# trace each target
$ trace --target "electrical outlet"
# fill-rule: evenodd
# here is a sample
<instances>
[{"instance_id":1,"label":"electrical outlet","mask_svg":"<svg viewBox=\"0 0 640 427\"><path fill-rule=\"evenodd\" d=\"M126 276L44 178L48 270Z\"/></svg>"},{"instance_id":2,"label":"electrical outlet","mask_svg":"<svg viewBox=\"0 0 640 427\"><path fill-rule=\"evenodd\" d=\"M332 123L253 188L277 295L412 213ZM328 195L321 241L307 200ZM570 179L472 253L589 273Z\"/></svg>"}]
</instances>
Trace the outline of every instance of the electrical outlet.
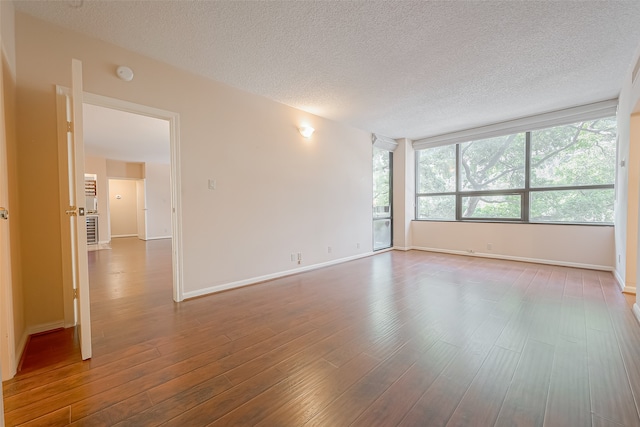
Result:
<instances>
[{"instance_id":1,"label":"electrical outlet","mask_svg":"<svg viewBox=\"0 0 640 427\"><path fill-rule=\"evenodd\" d=\"M356 243L356 248L359 249L360 247L360 243Z\"/></svg>"},{"instance_id":2,"label":"electrical outlet","mask_svg":"<svg viewBox=\"0 0 640 427\"><path fill-rule=\"evenodd\" d=\"M492 250L492 243L487 243L487 250Z\"/></svg>"},{"instance_id":3,"label":"electrical outlet","mask_svg":"<svg viewBox=\"0 0 640 427\"><path fill-rule=\"evenodd\" d=\"M208 182L208 189L211 190L215 190L217 185L217 184L215 179L209 179Z\"/></svg>"},{"instance_id":4,"label":"electrical outlet","mask_svg":"<svg viewBox=\"0 0 640 427\"><path fill-rule=\"evenodd\" d=\"M330 246L328 246L327 251L328 253L332 253L332 247Z\"/></svg>"}]
</instances>

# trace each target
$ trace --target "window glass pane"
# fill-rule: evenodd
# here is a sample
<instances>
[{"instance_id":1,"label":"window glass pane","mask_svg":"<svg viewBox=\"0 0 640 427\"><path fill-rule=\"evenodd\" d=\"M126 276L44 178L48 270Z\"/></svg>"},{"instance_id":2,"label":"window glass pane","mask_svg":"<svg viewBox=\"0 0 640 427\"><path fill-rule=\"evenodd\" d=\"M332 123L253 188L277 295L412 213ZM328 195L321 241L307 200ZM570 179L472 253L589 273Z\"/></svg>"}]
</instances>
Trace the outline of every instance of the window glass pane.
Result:
<instances>
[{"instance_id":1,"label":"window glass pane","mask_svg":"<svg viewBox=\"0 0 640 427\"><path fill-rule=\"evenodd\" d=\"M456 191L455 151L456 145L445 146L416 151L417 161L417 193L439 193L452 192Z\"/></svg>"},{"instance_id":2,"label":"window glass pane","mask_svg":"<svg viewBox=\"0 0 640 427\"><path fill-rule=\"evenodd\" d=\"M391 238L391 178L392 156L391 152L374 147L373 153L373 230L374 250L390 247L392 243ZM379 218L385 218L380 221Z\"/></svg>"},{"instance_id":3,"label":"window glass pane","mask_svg":"<svg viewBox=\"0 0 640 427\"><path fill-rule=\"evenodd\" d=\"M455 220L455 211L456 197L453 195L446 195L442 196L422 196L418 198L418 206L417 219L446 220Z\"/></svg>"},{"instance_id":4,"label":"window glass pane","mask_svg":"<svg viewBox=\"0 0 640 427\"><path fill-rule=\"evenodd\" d=\"M390 247L391 245L391 219L374 219L373 224L374 250L377 250Z\"/></svg>"},{"instance_id":5,"label":"window glass pane","mask_svg":"<svg viewBox=\"0 0 640 427\"><path fill-rule=\"evenodd\" d=\"M389 151L380 149L374 147L373 152L373 199L374 217L376 217L379 212L386 213L388 217L390 213L390 164L391 154Z\"/></svg>"},{"instance_id":6,"label":"window glass pane","mask_svg":"<svg viewBox=\"0 0 640 427\"><path fill-rule=\"evenodd\" d=\"M606 184L613 184L615 179L616 137L616 121L614 117L592 121L588 121L531 132L531 174L530 183L531 187L570 186Z\"/></svg>"},{"instance_id":7,"label":"window glass pane","mask_svg":"<svg viewBox=\"0 0 640 427\"><path fill-rule=\"evenodd\" d=\"M508 219L521 219L521 195L518 194L514 195L488 195L468 197L462 197L462 218L485 218Z\"/></svg>"},{"instance_id":8,"label":"window glass pane","mask_svg":"<svg viewBox=\"0 0 640 427\"><path fill-rule=\"evenodd\" d=\"M541 222L552 222L613 223L614 217L614 189L596 190L572 190L531 192L530 199L530 221Z\"/></svg>"},{"instance_id":9,"label":"window glass pane","mask_svg":"<svg viewBox=\"0 0 640 427\"><path fill-rule=\"evenodd\" d=\"M461 187L462 191L473 191L507 189L519 189L525 186L525 163L526 137L524 133L510 135L468 142L461 144L460 169Z\"/></svg>"}]
</instances>

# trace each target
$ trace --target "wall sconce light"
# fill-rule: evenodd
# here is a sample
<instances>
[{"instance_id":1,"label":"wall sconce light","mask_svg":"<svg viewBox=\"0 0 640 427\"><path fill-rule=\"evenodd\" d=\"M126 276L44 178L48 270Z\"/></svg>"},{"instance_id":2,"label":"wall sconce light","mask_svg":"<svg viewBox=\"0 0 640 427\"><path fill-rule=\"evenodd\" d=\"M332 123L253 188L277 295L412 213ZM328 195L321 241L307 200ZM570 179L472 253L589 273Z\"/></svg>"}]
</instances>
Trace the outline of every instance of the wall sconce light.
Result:
<instances>
[{"instance_id":1,"label":"wall sconce light","mask_svg":"<svg viewBox=\"0 0 640 427\"><path fill-rule=\"evenodd\" d=\"M303 137L309 139L315 130L315 129L309 126L301 126L298 130Z\"/></svg>"},{"instance_id":2,"label":"wall sconce light","mask_svg":"<svg viewBox=\"0 0 640 427\"><path fill-rule=\"evenodd\" d=\"M128 82L133 80L134 74L132 69L126 66L119 66L116 71L117 76L122 80Z\"/></svg>"}]
</instances>

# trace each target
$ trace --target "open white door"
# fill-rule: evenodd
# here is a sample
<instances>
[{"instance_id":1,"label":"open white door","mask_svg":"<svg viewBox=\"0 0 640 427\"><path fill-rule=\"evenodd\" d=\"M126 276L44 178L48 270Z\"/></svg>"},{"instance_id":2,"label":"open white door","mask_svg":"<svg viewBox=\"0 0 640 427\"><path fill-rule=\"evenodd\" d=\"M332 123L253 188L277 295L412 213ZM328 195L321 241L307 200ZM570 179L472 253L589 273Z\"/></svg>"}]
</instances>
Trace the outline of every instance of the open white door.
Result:
<instances>
[{"instance_id":1,"label":"open white door","mask_svg":"<svg viewBox=\"0 0 640 427\"><path fill-rule=\"evenodd\" d=\"M77 322L79 329L82 359L87 360L92 356L88 264L85 206L84 173L83 113L82 62L73 58L72 63L72 77L71 98L67 103L67 142L69 189L69 207L65 213L69 215L70 225L71 255L73 286L75 297L75 306L77 310Z\"/></svg>"},{"instance_id":2,"label":"open white door","mask_svg":"<svg viewBox=\"0 0 640 427\"><path fill-rule=\"evenodd\" d=\"M12 378L16 370L13 313L13 303L11 273L10 244L8 213L9 204L8 191L8 180L6 150L6 129L4 107L4 93L2 67L0 63L0 341L0 380ZM4 426L3 389L0 385L0 427Z\"/></svg>"}]
</instances>

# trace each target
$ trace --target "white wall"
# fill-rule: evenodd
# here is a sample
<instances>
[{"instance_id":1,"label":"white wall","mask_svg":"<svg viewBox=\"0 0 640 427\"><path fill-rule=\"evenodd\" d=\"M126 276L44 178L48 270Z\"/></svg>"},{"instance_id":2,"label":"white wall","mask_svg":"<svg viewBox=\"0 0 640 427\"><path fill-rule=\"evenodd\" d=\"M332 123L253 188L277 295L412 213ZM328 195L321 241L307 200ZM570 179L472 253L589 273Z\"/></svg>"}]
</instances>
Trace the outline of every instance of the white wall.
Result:
<instances>
[{"instance_id":1,"label":"white wall","mask_svg":"<svg viewBox=\"0 0 640 427\"><path fill-rule=\"evenodd\" d=\"M138 232L137 209L137 201L136 180L129 180L109 179L109 217L110 221L111 237L137 236Z\"/></svg>"},{"instance_id":2,"label":"white wall","mask_svg":"<svg viewBox=\"0 0 640 427\"><path fill-rule=\"evenodd\" d=\"M613 269L614 228L610 226L588 226L564 225L489 223L451 222L413 221L412 226L414 248L464 254L472 250L474 254L495 257L599 269ZM491 243L492 249L486 247Z\"/></svg>"},{"instance_id":3,"label":"white wall","mask_svg":"<svg viewBox=\"0 0 640 427\"><path fill-rule=\"evenodd\" d=\"M394 152L393 157L393 248L404 250L411 248L412 244L411 222L415 215L415 163L414 152L411 140L407 139L398 139L398 146Z\"/></svg>"},{"instance_id":4,"label":"white wall","mask_svg":"<svg viewBox=\"0 0 640 427\"><path fill-rule=\"evenodd\" d=\"M154 239L171 237L171 195L170 164L145 163L145 169L147 214L146 218L147 226L147 239Z\"/></svg>"}]
</instances>

